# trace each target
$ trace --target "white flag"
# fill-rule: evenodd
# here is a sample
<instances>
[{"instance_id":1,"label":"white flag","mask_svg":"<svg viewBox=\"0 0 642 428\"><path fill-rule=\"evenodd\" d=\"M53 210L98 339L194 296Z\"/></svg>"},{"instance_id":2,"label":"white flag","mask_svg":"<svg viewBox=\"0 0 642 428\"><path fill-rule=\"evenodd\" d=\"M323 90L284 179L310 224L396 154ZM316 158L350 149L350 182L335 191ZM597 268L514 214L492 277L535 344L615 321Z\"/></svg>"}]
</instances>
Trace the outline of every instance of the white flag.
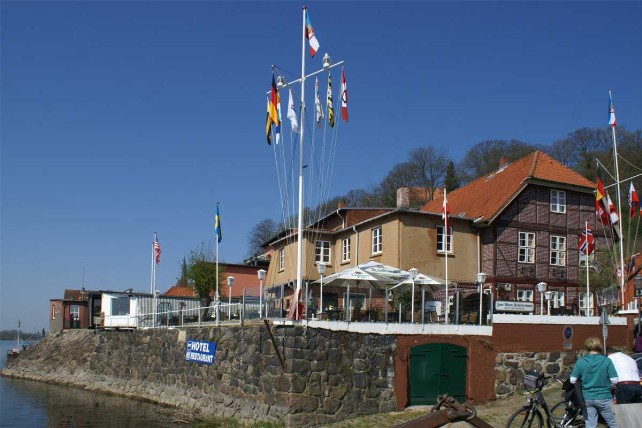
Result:
<instances>
[{"instance_id":1,"label":"white flag","mask_svg":"<svg viewBox=\"0 0 642 428\"><path fill-rule=\"evenodd\" d=\"M324 117L324 115L320 99L319 91L318 78L315 78L315 118L317 125L317 126L321 127L322 120Z\"/></svg>"},{"instance_id":2,"label":"white flag","mask_svg":"<svg viewBox=\"0 0 642 428\"><path fill-rule=\"evenodd\" d=\"M293 99L292 92L293 91L289 90L289 96L287 116L291 123L291 128L292 132L297 133L299 132L298 127L298 121L296 113Z\"/></svg>"}]
</instances>

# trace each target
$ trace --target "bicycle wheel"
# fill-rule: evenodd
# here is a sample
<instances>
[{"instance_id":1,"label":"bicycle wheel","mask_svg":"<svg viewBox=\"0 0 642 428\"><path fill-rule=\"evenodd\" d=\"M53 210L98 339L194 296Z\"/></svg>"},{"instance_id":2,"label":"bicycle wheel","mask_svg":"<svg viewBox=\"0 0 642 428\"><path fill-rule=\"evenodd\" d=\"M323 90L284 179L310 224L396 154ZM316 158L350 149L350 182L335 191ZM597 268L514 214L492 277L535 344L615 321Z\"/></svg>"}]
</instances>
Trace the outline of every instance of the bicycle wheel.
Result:
<instances>
[{"instance_id":1,"label":"bicycle wheel","mask_svg":"<svg viewBox=\"0 0 642 428\"><path fill-rule=\"evenodd\" d=\"M573 404L567 401L561 401L553 406L551 409L551 416L556 427L573 427L577 428L584 427L584 421L581 415L581 410L573 406Z\"/></svg>"},{"instance_id":2,"label":"bicycle wheel","mask_svg":"<svg viewBox=\"0 0 642 428\"><path fill-rule=\"evenodd\" d=\"M543 424L543 418L539 410L533 409L529 406L524 406L516 411L509 419L507 423L506 428L542 428Z\"/></svg>"}]
</instances>

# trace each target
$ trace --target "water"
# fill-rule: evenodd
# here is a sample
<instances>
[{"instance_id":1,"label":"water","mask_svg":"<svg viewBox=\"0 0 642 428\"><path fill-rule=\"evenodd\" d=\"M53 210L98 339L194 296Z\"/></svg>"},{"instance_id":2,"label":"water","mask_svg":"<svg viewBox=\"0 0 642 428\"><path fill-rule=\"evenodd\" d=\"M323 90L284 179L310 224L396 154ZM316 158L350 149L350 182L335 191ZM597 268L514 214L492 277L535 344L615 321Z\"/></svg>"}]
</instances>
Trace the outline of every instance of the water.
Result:
<instances>
[{"instance_id":1,"label":"water","mask_svg":"<svg viewBox=\"0 0 642 428\"><path fill-rule=\"evenodd\" d=\"M165 409L160 406L116 396L85 391L77 388L9 378L0 377L0 427L14 428L27 427L99 427L130 428L169 427L186 426L171 422L172 418ZM1 341L0 342L0 366L5 368L7 350L16 346L16 341Z\"/></svg>"}]
</instances>

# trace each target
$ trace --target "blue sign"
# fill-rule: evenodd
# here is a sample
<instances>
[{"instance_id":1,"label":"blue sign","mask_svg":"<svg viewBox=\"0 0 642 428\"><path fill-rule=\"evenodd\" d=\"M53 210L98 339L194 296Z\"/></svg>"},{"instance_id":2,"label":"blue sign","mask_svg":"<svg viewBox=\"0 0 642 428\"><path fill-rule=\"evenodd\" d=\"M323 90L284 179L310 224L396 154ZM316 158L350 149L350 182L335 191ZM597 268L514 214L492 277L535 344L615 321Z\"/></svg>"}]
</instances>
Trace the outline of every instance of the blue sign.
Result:
<instances>
[{"instance_id":1,"label":"blue sign","mask_svg":"<svg viewBox=\"0 0 642 428\"><path fill-rule=\"evenodd\" d=\"M565 326L563 330L563 336L565 340L569 340L572 338L573 334L573 330L572 326Z\"/></svg>"},{"instance_id":2,"label":"blue sign","mask_svg":"<svg viewBox=\"0 0 642 428\"><path fill-rule=\"evenodd\" d=\"M211 342L192 340L188 340L187 343L185 355L185 361L203 364L212 365L214 361L214 357L216 348L216 342Z\"/></svg>"}]
</instances>

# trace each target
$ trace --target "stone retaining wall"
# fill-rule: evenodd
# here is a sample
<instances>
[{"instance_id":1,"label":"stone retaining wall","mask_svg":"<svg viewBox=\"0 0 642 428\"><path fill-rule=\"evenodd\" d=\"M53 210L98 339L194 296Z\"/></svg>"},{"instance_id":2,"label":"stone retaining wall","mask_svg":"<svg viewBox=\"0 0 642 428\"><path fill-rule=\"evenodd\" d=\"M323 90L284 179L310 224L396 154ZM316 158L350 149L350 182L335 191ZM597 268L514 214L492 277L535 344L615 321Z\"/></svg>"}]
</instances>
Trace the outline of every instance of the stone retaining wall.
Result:
<instances>
[{"instance_id":1,"label":"stone retaining wall","mask_svg":"<svg viewBox=\"0 0 642 428\"><path fill-rule=\"evenodd\" d=\"M530 353L498 353L496 357L495 372L496 377L495 384L495 391L497 398L501 398L509 396L524 390L523 379L524 374L530 370L534 370L549 375L555 375L564 380L568 378L577 358L577 352L565 352L556 351L552 352Z\"/></svg>"},{"instance_id":2,"label":"stone retaining wall","mask_svg":"<svg viewBox=\"0 0 642 428\"><path fill-rule=\"evenodd\" d=\"M393 388L394 365L393 361L396 345L395 336L346 333L297 327L273 327L273 333L285 362L285 370L281 366L265 326L233 327L174 330L103 331L69 330L45 338L9 364L1 374L41 381L73 385L87 389L109 392L187 409L203 417L214 416L233 417L244 421L281 420L288 426L315 426L356 416L396 410L396 404ZM211 341L217 344L214 366L184 362L185 339Z\"/></svg>"}]
</instances>

